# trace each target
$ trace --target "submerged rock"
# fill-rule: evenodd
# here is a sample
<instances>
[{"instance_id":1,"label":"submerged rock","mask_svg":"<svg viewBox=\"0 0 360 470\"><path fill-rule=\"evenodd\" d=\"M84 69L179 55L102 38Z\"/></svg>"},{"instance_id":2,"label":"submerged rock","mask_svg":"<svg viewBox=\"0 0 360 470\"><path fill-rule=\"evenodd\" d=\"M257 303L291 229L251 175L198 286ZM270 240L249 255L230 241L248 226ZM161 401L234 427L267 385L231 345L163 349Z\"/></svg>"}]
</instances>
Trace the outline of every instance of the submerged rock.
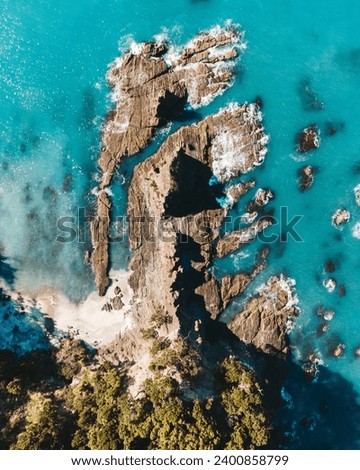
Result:
<instances>
[{"instance_id":1,"label":"submerged rock","mask_svg":"<svg viewBox=\"0 0 360 470\"><path fill-rule=\"evenodd\" d=\"M330 351L330 354L337 358L342 356L344 354L345 346L342 344L338 344L334 349Z\"/></svg>"},{"instance_id":2,"label":"submerged rock","mask_svg":"<svg viewBox=\"0 0 360 470\"><path fill-rule=\"evenodd\" d=\"M339 130L343 130L345 126L345 123L343 122L338 122L336 123L329 121L325 123L325 134L328 136L334 136Z\"/></svg>"},{"instance_id":3,"label":"submerged rock","mask_svg":"<svg viewBox=\"0 0 360 470\"><path fill-rule=\"evenodd\" d=\"M297 139L297 148L298 152L302 153L306 153L319 147L320 143L319 132L315 124L312 124L299 133Z\"/></svg>"},{"instance_id":4,"label":"submerged rock","mask_svg":"<svg viewBox=\"0 0 360 470\"><path fill-rule=\"evenodd\" d=\"M329 331L330 326L328 324L324 323L320 325L317 329L317 335L320 336L327 332L328 331Z\"/></svg>"},{"instance_id":5,"label":"submerged rock","mask_svg":"<svg viewBox=\"0 0 360 470\"><path fill-rule=\"evenodd\" d=\"M294 281L281 277L271 277L265 285L261 288L256 296L247 301L244 307L228 325L232 332L242 340L269 354L288 353L288 341L287 334L291 327L292 322L299 312L296 306L297 302L293 286L294 286Z\"/></svg>"},{"instance_id":6,"label":"submerged rock","mask_svg":"<svg viewBox=\"0 0 360 470\"><path fill-rule=\"evenodd\" d=\"M325 262L325 270L327 273L331 273L335 271L335 267L333 262L329 259Z\"/></svg>"},{"instance_id":7,"label":"submerged rock","mask_svg":"<svg viewBox=\"0 0 360 470\"><path fill-rule=\"evenodd\" d=\"M299 82L298 92L304 109L308 111L317 111L325 109L325 104L318 97L316 93L312 87L311 81L308 77Z\"/></svg>"},{"instance_id":8,"label":"submerged rock","mask_svg":"<svg viewBox=\"0 0 360 470\"><path fill-rule=\"evenodd\" d=\"M261 96L256 96L254 101L257 105L259 108L263 108L264 104L264 102Z\"/></svg>"},{"instance_id":9,"label":"submerged rock","mask_svg":"<svg viewBox=\"0 0 360 470\"><path fill-rule=\"evenodd\" d=\"M344 285L342 283L340 286L339 284L339 288L338 292L340 297L342 297L346 295L346 289Z\"/></svg>"}]
</instances>

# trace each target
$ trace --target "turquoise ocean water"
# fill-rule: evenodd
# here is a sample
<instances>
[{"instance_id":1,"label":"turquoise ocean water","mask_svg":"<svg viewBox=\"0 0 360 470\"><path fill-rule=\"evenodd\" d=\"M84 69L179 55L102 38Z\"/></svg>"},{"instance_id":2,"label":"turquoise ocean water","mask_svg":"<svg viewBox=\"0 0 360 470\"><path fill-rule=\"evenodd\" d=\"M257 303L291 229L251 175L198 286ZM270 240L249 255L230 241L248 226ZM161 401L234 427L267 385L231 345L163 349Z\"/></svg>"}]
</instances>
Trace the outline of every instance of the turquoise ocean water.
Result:
<instances>
[{"instance_id":1,"label":"turquoise ocean water","mask_svg":"<svg viewBox=\"0 0 360 470\"><path fill-rule=\"evenodd\" d=\"M272 274L283 272L295 279L301 314L291 334L294 365L284 390L287 408L278 419L291 438L284 446L315 448L358 447L358 433L355 424L360 388L360 359L354 359L354 350L360 346L360 241L351 233L360 217L353 190L360 182L360 85L360 4L354 0L319 0L315 3L296 0L184 0L170 1L78 0L0 0L0 211L0 243L3 275L13 287L32 289L47 285L61 289L76 301L84 298L94 287L91 270L82 263L89 237L80 243L59 244L54 241L57 235L56 222L59 217L76 217L78 208L85 208L90 215L95 198L91 191L96 187L100 126L111 103L105 77L108 66L133 39L137 41L149 40L156 34L166 33L175 44L183 44L199 31L231 20L246 32L247 48L238 64L236 84L209 106L198 111L203 117L233 101L252 101L258 95L263 99L264 126L271 139L265 164L251 173L261 187L271 187L276 196L269 206L278 218L281 206L288 206L289 216L303 215L296 228L304 242L271 243L270 265L249 290L249 294ZM321 148L300 159L295 150L295 134L310 123L316 123L321 131ZM249 267L260 241L240 252L214 264L214 271L217 276ZM161 133L144 153L126 165L114 191L117 215L124 214L126 202L123 177L128 181L133 164L155 151L166 134ZM315 382L306 385L301 368L308 355L314 351L324 363ZM297 185L297 170L306 163L317 167L314 185L307 193L301 193ZM351 222L340 230L331 226L331 214L342 206L351 212ZM113 268L125 268L128 257L125 242L112 247ZM345 295L340 297L338 288L330 294L322 284L329 276L345 287ZM334 319L325 322L315 313L318 306L335 311ZM342 358L331 358L328 351L340 343L346 346ZM222 318L228 321L244 300L237 299ZM313 110L306 86L315 93L321 109ZM329 331L320 337L316 331L322 323L328 323ZM336 270L328 275L324 269L327 259L332 261ZM233 210L233 214L245 212L244 202ZM338 132L328 136L329 122ZM268 229L276 234L278 227Z\"/></svg>"}]
</instances>

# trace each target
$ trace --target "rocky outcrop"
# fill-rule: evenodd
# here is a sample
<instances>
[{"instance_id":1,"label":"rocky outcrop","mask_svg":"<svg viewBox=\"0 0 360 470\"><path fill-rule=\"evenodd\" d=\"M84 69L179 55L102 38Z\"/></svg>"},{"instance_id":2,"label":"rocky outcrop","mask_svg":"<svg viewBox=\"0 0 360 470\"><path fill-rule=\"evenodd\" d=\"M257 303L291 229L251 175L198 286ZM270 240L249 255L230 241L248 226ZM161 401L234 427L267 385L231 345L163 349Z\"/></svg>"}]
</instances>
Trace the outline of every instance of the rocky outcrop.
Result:
<instances>
[{"instance_id":1,"label":"rocky outcrop","mask_svg":"<svg viewBox=\"0 0 360 470\"><path fill-rule=\"evenodd\" d=\"M212 319L216 319L223 309L223 304L218 281L212 276L211 279L198 287L194 293L203 297L206 311L209 312Z\"/></svg>"},{"instance_id":2,"label":"rocky outcrop","mask_svg":"<svg viewBox=\"0 0 360 470\"><path fill-rule=\"evenodd\" d=\"M256 182L255 180L251 180L246 182L241 182L237 184L232 185L227 188L226 188L225 192L228 202L228 204L230 208L234 206L240 199L243 195L244 195L251 189L255 186Z\"/></svg>"},{"instance_id":3,"label":"rocky outcrop","mask_svg":"<svg viewBox=\"0 0 360 470\"><path fill-rule=\"evenodd\" d=\"M267 262L263 262L263 263L255 267L252 272L242 272L232 276L229 275L222 278L221 281L221 294L222 304L223 308L226 308L232 299L238 296L244 292L252 280L267 266Z\"/></svg>"},{"instance_id":4,"label":"rocky outcrop","mask_svg":"<svg viewBox=\"0 0 360 470\"><path fill-rule=\"evenodd\" d=\"M273 224L271 216L265 216L254 221L251 225L243 229L235 231L230 232L224 235L224 237L219 240L216 247L216 253L219 258L222 258L233 252L237 250L242 246L252 242L264 229Z\"/></svg>"},{"instance_id":5,"label":"rocky outcrop","mask_svg":"<svg viewBox=\"0 0 360 470\"><path fill-rule=\"evenodd\" d=\"M319 131L315 124L312 124L300 132L297 138L297 148L298 152L302 153L306 153L319 147L320 143Z\"/></svg>"},{"instance_id":6,"label":"rocky outcrop","mask_svg":"<svg viewBox=\"0 0 360 470\"><path fill-rule=\"evenodd\" d=\"M246 208L248 212L252 214L253 213L259 214L262 210L263 206L264 206L268 204L270 200L274 198L274 196L273 192L269 189L259 188L256 192L256 193L253 199L249 201Z\"/></svg>"},{"instance_id":7,"label":"rocky outcrop","mask_svg":"<svg viewBox=\"0 0 360 470\"><path fill-rule=\"evenodd\" d=\"M255 195L255 199L254 200L256 205L260 207L266 205L274 197L272 191L269 189L265 189L262 188L258 189Z\"/></svg>"},{"instance_id":8,"label":"rocky outcrop","mask_svg":"<svg viewBox=\"0 0 360 470\"><path fill-rule=\"evenodd\" d=\"M131 51L115 61L109 71L107 78L109 83L113 88L113 96L116 106L114 110L110 112L103 130L101 154L98 163L101 173L97 206L97 216L91 227L94 254L91 258L99 294L103 296L109 282L107 274L108 266L108 232L111 206L104 191L110 184L116 167L123 158L136 154L147 145L158 127L175 118L178 113L183 110L186 103L196 107L206 104L230 85L233 74L228 62L236 57L241 35L233 28L212 30L198 35L178 54L166 55L168 49L165 44L152 42L139 44L133 47Z\"/></svg>"},{"instance_id":9,"label":"rocky outcrop","mask_svg":"<svg viewBox=\"0 0 360 470\"><path fill-rule=\"evenodd\" d=\"M312 185L314 181L314 175L315 171L314 167L313 167L309 165L303 167L299 169L298 174L298 183L300 191L304 192L305 191L309 189Z\"/></svg>"},{"instance_id":10,"label":"rocky outcrop","mask_svg":"<svg viewBox=\"0 0 360 470\"><path fill-rule=\"evenodd\" d=\"M343 208L337 210L336 211L332 216L332 222L335 226L339 226L349 221L350 219L350 212L347 210Z\"/></svg>"},{"instance_id":11,"label":"rocky outcrop","mask_svg":"<svg viewBox=\"0 0 360 470\"><path fill-rule=\"evenodd\" d=\"M97 199L97 215L91 226L91 235L93 248L93 252L91 256L91 261L95 276L95 281L99 295L104 295L109 284L108 271L109 258L108 245L108 234L110 222L111 201L104 189L99 192Z\"/></svg>"},{"instance_id":12,"label":"rocky outcrop","mask_svg":"<svg viewBox=\"0 0 360 470\"><path fill-rule=\"evenodd\" d=\"M293 319L298 315L298 311L296 307L297 300L294 294L292 281L281 276L279 277L271 277L265 285L261 288L256 296L252 298L245 304L243 309L228 325L232 332L237 335L240 339L246 343L254 345L258 349L270 354L279 354L288 352L288 341L287 334L291 326Z\"/></svg>"}]
</instances>

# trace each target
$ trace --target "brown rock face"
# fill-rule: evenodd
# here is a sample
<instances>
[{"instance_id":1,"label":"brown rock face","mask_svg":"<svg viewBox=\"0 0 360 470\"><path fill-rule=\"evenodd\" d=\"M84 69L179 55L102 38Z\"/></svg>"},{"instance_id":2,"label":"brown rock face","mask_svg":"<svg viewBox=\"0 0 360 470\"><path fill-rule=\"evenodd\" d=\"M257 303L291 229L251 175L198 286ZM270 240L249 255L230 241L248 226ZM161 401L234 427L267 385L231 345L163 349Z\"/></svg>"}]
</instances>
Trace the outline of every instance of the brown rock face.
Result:
<instances>
[{"instance_id":1,"label":"brown rock face","mask_svg":"<svg viewBox=\"0 0 360 470\"><path fill-rule=\"evenodd\" d=\"M218 281L214 278L211 278L211 280L206 282L195 289L195 294L201 295L204 299L205 307L208 312L209 312L212 319L216 319L223 309L222 300L220 294L220 289Z\"/></svg>"},{"instance_id":2,"label":"brown rock face","mask_svg":"<svg viewBox=\"0 0 360 470\"><path fill-rule=\"evenodd\" d=\"M93 247L92 265L94 270L99 294L103 296L108 284L108 232L111 206L107 197L102 191L110 185L115 168L123 158L136 154L148 144L158 126L164 124L175 117L183 109L186 102L195 107L207 104L211 99L229 86L233 75L227 63L237 56L237 45L241 37L237 31L230 28L200 34L180 53L166 61L164 55L167 51L166 44L144 43L115 61L108 74L108 82L113 88L113 95L116 107L109 115L103 130L102 143L102 151L98 161L101 177L97 217L91 228Z\"/></svg>"},{"instance_id":3,"label":"brown rock face","mask_svg":"<svg viewBox=\"0 0 360 470\"><path fill-rule=\"evenodd\" d=\"M287 332L289 328L289 324L298 313L293 295L291 284L282 277L271 277L258 295L250 299L245 305L243 311L238 314L228 325L232 332L237 335L240 339L246 343L252 344L257 348L269 354L286 353L288 348Z\"/></svg>"}]
</instances>

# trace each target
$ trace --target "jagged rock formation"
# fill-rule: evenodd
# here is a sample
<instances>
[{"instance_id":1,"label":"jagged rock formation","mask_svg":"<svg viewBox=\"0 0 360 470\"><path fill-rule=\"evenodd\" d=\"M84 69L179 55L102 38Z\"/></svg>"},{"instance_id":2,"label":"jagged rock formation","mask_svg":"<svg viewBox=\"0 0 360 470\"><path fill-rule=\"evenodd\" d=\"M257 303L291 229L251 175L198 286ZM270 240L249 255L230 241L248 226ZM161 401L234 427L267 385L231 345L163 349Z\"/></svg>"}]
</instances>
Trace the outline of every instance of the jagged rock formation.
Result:
<instances>
[{"instance_id":1,"label":"jagged rock formation","mask_svg":"<svg viewBox=\"0 0 360 470\"><path fill-rule=\"evenodd\" d=\"M97 203L97 216L91 227L93 250L91 259L99 294L103 296L109 282L107 274L109 261L108 254L108 233L110 218L111 204L104 191L110 185L116 165L124 158L136 154L147 145L158 127L175 118L187 102L195 108L206 104L230 85L233 73L228 63L238 55L237 49L241 39L239 32L232 28L214 30L200 34L180 52L166 57L167 45L154 42L139 44L122 57L115 61L107 76L109 84L113 87L113 94L116 107L109 115L103 131L102 142L102 150L98 162L101 173L100 190Z\"/></svg>"},{"instance_id":2,"label":"jagged rock formation","mask_svg":"<svg viewBox=\"0 0 360 470\"><path fill-rule=\"evenodd\" d=\"M251 298L245 305L242 311L228 325L231 331L239 337L243 342L254 345L257 348L267 353L272 354L287 353L288 349L288 343L287 334L294 318L298 315L298 311L296 307L297 300L293 291L293 283L289 279L287 280L281 275L280 277L271 277L255 297Z\"/></svg>"},{"instance_id":3,"label":"jagged rock formation","mask_svg":"<svg viewBox=\"0 0 360 470\"><path fill-rule=\"evenodd\" d=\"M187 282L187 295L194 293L203 297L204 307L214 319L232 298L242 292L246 286L261 268L256 268L253 273L238 275L233 278L227 277L221 286L206 270L214 256L214 243L219 235L219 229L228 211L220 206L209 182L213 174L214 160L218 157L213 148L218 144L219 129L228 135L238 133L237 139L244 135L249 143L239 165L232 168L234 176L241 174L244 168L249 169L258 164L263 148L259 142L262 138L262 129L258 114L254 114L254 119L248 119L249 112L253 112L253 105L233 106L205 119L196 125L181 128L164 142L157 153L136 167L129 189L128 207L130 247L136 251L129 267L133 272L130 280L131 286L139 300L135 307L138 315L144 317L149 304L155 309L165 309L170 315L175 315L183 293L182 284ZM238 195L253 183L237 187ZM226 293L226 284L230 289Z\"/></svg>"}]
</instances>

